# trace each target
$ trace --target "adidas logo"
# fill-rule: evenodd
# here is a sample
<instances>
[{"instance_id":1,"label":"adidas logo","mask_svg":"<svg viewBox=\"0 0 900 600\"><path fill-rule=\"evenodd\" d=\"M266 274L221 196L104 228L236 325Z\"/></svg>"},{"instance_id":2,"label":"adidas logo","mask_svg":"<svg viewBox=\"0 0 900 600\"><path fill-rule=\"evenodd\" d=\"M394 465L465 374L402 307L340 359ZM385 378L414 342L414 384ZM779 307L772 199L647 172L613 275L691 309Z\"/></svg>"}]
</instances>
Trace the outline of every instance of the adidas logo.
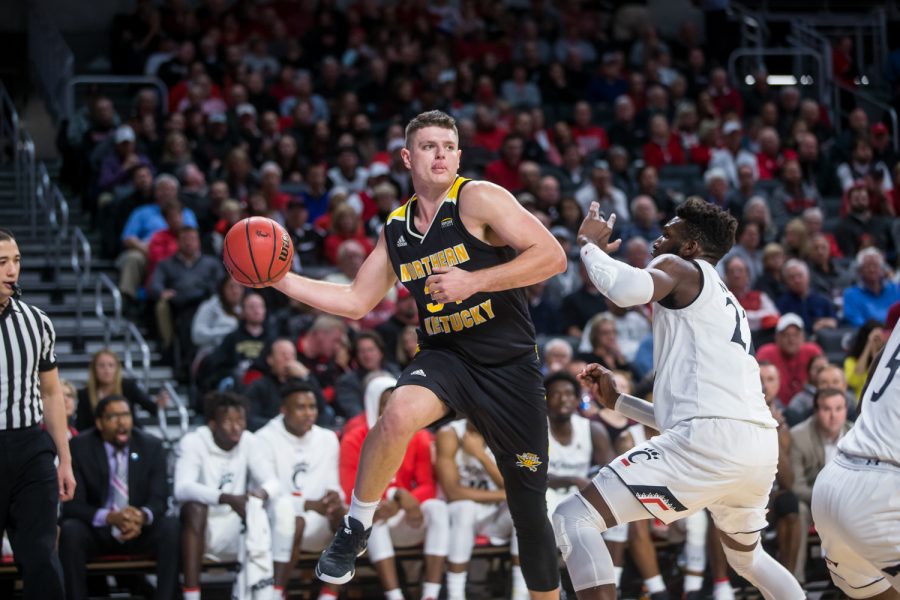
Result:
<instances>
[{"instance_id":1,"label":"adidas logo","mask_svg":"<svg viewBox=\"0 0 900 600\"><path fill-rule=\"evenodd\" d=\"M415 375L423 377L427 377L426 376L425 372L421 369L419 369L417 370L412 372L411 375Z\"/></svg>"},{"instance_id":2,"label":"adidas logo","mask_svg":"<svg viewBox=\"0 0 900 600\"><path fill-rule=\"evenodd\" d=\"M408 246L408 244L403 235L401 235L398 239L396 243L396 247L404 247Z\"/></svg>"}]
</instances>

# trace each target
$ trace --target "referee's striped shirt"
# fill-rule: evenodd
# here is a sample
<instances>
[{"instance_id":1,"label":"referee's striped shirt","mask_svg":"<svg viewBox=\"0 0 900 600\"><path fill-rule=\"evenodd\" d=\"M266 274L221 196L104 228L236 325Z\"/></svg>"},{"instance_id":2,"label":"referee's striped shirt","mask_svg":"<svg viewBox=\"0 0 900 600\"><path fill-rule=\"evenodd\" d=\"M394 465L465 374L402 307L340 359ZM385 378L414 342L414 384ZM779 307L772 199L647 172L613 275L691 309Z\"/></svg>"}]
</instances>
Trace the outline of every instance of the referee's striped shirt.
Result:
<instances>
[{"instance_id":1,"label":"referee's striped shirt","mask_svg":"<svg viewBox=\"0 0 900 600\"><path fill-rule=\"evenodd\" d=\"M20 429L41 423L43 414L43 407L40 385L40 372L49 371L58 367L55 352L55 332L49 317L41 310L12 298L0 315L0 430Z\"/></svg>"}]
</instances>

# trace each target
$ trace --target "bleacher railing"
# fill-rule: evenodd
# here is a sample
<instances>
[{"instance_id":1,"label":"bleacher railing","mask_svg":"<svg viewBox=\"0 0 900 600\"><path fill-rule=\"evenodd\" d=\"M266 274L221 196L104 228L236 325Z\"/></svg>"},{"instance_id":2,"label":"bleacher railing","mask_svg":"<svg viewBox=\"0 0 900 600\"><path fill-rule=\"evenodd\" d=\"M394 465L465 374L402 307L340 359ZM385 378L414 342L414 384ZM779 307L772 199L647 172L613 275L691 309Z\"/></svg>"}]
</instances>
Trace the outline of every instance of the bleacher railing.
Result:
<instances>
[{"instance_id":1,"label":"bleacher railing","mask_svg":"<svg viewBox=\"0 0 900 600\"><path fill-rule=\"evenodd\" d=\"M95 314L103 326L104 345L109 347L113 335L118 335L122 327L122 296L116 284L104 273L99 273L96 278L95 291ZM110 292L113 302L113 310L112 315L108 315L103 302L104 296L104 291Z\"/></svg>"},{"instance_id":2,"label":"bleacher railing","mask_svg":"<svg viewBox=\"0 0 900 600\"><path fill-rule=\"evenodd\" d=\"M837 117L836 122L840 125L845 112L849 113L853 108L862 108L870 118L870 122L879 121L886 115L890 121L889 125L891 132L891 144L895 152L900 151L900 141L897 136L900 132L900 125L896 109L863 89L851 87L839 82L835 81L833 91L833 103ZM855 102L855 107L844 107L842 103L842 93L853 95Z\"/></svg>"},{"instance_id":3,"label":"bleacher railing","mask_svg":"<svg viewBox=\"0 0 900 600\"><path fill-rule=\"evenodd\" d=\"M189 428L189 413L181 397L177 392L173 384L169 381L165 381L162 385L162 389L168 396L170 405L174 406L178 413L179 417L179 421L178 425L179 429L179 439L187 433ZM157 416L159 423L162 436L167 441L174 441L168 432L168 420L165 408L157 407Z\"/></svg>"},{"instance_id":4,"label":"bleacher railing","mask_svg":"<svg viewBox=\"0 0 900 600\"><path fill-rule=\"evenodd\" d=\"M83 302L84 288L90 278L92 263L92 253L89 241L80 228L75 228L71 237L71 253L70 260L72 269L76 276L76 335L74 346L77 351L84 351L84 337L82 332L83 314Z\"/></svg>"},{"instance_id":5,"label":"bleacher railing","mask_svg":"<svg viewBox=\"0 0 900 600\"><path fill-rule=\"evenodd\" d=\"M137 376L141 384L147 389L150 382L151 356L150 348L144 337L140 332L135 324L129 321L125 321L124 326L124 337L123 360L124 367L126 371ZM134 360L134 355L136 351L140 353L140 371L135 371Z\"/></svg>"},{"instance_id":6,"label":"bleacher railing","mask_svg":"<svg viewBox=\"0 0 900 600\"><path fill-rule=\"evenodd\" d=\"M3 158L2 150L8 150L10 159L14 157L18 140L19 130L18 115L14 104L4 84L0 81L0 158Z\"/></svg>"}]
</instances>

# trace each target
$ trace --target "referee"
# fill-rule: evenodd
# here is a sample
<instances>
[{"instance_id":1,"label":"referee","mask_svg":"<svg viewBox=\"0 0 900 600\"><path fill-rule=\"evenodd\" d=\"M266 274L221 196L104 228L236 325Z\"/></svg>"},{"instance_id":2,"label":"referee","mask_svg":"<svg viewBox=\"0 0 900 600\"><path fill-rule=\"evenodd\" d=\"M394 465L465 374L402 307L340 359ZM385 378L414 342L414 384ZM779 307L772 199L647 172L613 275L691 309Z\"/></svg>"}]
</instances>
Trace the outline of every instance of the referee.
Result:
<instances>
[{"instance_id":1,"label":"referee","mask_svg":"<svg viewBox=\"0 0 900 600\"><path fill-rule=\"evenodd\" d=\"M64 596L60 564L56 552L57 518L58 502L73 499L75 485L67 436L65 409L55 355L55 333L49 318L40 310L18 300L19 290L16 284L20 270L20 253L13 234L0 228L0 532L7 531L24 586L24 599L63 600ZM54 466L55 454L59 459L59 467Z\"/></svg>"}]
</instances>

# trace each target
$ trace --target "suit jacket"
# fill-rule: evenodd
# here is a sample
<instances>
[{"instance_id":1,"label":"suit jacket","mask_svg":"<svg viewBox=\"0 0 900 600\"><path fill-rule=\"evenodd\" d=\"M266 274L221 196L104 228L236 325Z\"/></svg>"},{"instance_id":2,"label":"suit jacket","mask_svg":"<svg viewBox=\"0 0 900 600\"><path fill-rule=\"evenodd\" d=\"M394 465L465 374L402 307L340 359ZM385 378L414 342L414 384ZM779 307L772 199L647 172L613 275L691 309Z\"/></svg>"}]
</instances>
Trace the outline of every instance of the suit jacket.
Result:
<instances>
[{"instance_id":1,"label":"suit jacket","mask_svg":"<svg viewBox=\"0 0 900 600\"><path fill-rule=\"evenodd\" d=\"M77 518L90 525L96 512L106 505L109 494L109 462L102 438L95 427L83 432L70 441L73 466L77 486L73 500L62 505L63 518ZM129 458L128 471L129 504L138 508L147 507L153 514L153 523L158 522L165 514L167 507L168 487L165 454L161 440L133 428L128 449Z\"/></svg>"},{"instance_id":2,"label":"suit jacket","mask_svg":"<svg viewBox=\"0 0 900 600\"><path fill-rule=\"evenodd\" d=\"M800 501L810 504L813 486L818 475L825 466L825 443L815 423L815 416L813 415L791 429L791 461L795 477L793 490ZM842 428L842 436L850 430L852 423L848 420Z\"/></svg>"}]
</instances>

